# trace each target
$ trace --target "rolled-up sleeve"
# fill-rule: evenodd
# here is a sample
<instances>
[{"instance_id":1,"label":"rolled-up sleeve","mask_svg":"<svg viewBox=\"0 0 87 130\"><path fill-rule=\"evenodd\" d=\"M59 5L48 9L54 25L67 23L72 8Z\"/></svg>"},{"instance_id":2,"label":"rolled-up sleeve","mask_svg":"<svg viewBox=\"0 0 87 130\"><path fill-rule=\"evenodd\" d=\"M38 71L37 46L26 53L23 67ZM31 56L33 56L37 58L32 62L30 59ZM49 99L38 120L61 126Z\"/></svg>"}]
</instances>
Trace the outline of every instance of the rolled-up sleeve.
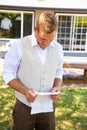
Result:
<instances>
[{"instance_id":1,"label":"rolled-up sleeve","mask_svg":"<svg viewBox=\"0 0 87 130\"><path fill-rule=\"evenodd\" d=\"M15 79L17 75L18 67L19 67L22 55L22 45L20 40L16 40L12 43L11 47L5 56L3 67L3 78L6 84L8 84L11 80Z\"/></svg>"},{"instance_id":2,"label":"rolled-up sleeve","mask_svg":"<svg viewBox=\"0 0 87 130\"><path fill-rule=\"evenodd\" d=\"M59 55L58 58L58 65L57 70L55 76L55 78L59 78L62 79L63 75L63 49L61 45L59 45L59 49L58 54Z\"/></svg>"}]
</instances>

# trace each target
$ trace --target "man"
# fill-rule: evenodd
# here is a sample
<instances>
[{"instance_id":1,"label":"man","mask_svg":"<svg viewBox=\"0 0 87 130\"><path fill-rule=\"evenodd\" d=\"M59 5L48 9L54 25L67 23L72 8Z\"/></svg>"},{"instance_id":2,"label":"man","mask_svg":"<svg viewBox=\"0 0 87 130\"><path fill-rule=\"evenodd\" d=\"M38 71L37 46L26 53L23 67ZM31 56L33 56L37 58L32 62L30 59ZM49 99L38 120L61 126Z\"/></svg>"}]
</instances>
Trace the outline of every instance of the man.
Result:
<instances>
[{"instance_id":1,"label":"man","mask_svg":"<svg viewBox=\"0 0 87 130\"><path fill-rule=\"evenodd\" d=\"M4 36L6 37L10 37L10 33L12 26L12 22L11 21L5 13L3 20L2 18L1 23L1 28Z\"/></svg>"},{"instance_id":2,"label":"man","mask_svg":"<svg viewBox=\"0 0 87 130\"><path fill-rule=\"evenodd\" d=\"M62 46L54 40L57 28L57 21L54 15L48 12L42 12L38 18L36 26L34 29L34 34L30 36L27 36L21 39L14 41L11 48L8 53L7 53L5 58L3 71L3 75L5 82L9 85L14 89L15 89L16 100L16 104L13 111L13 126L12 130L55 130L55 126L54 105L54 101L58 99L60 96L60 88L62 81L62 77L63 71L62 73L63 59L63 53Z\"/></svg>"}]
</instances>

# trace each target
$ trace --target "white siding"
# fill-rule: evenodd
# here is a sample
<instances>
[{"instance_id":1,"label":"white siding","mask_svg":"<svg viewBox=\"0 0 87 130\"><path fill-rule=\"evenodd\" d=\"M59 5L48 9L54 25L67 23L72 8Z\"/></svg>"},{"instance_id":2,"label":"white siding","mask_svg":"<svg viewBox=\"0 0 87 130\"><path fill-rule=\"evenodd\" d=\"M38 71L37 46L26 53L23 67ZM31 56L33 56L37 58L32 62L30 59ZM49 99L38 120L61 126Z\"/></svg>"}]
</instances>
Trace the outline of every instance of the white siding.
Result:
<instances>
[{"instance_id":1,"label":"white siding","mask_svg":"<svg viewBox=\"0 0 87 130\"><path fill-rule=\"evenodd\" d=\"M87 11L87 0L53 0L55 1L47 0L41 0L43 1L37 0L13 0L15 1L11 0L0 0L0 5L7 5L14 6L18 6L22 7L20 6L27 7L31 7L46 8L52 8L59 9L57 8L62 9L86 9Z\"/></svg>"}]
</instances>

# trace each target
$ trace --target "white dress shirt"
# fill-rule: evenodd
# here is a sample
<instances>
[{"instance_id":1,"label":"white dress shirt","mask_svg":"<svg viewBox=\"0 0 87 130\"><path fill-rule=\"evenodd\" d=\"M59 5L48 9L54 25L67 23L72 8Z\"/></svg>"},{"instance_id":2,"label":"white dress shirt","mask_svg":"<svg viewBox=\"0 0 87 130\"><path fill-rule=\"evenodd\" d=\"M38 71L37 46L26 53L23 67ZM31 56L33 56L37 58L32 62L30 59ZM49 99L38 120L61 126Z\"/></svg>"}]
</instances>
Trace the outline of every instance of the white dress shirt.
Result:
<instances>
[{"instance_id":1,"label":"white dress shirt","mask_svg":"<svg viewBox=\"0 0 87 130\"><path fill-rule=\"evenodd\" d=\"M10 19L6 18L4 18L3 20L2 18L1 24L1 28L9 30L10 28L11 26L12 28L12 23Z\"/></svg>"},{"instance_id":2,"label":"white dress shirt","mask_svg":"<svg viewBox=\"0 0 87 130\"><path fill-rule=\"evenodd\" d=\"M3 68L3 77L6 83L6 84L10 83L8 82L16 78L18 69L19 67L22 56L23 48L21 39L16 40L12 41L12 43L11 47L7 53L5 57ZM34 102L32 103L31 104L31 114L46 112L52 112L53 110L53 102L50 97L51 96L47 96L43 95L45 96L38 96ZM54 39L49 45L49 46L44 49L40 48L40 47L37 43L37 41L34 35L34 33L31 37L32 41L32 46L34 46L38 54L42 64L42 66L44 65L45 61L48 51L51 46L54 46L53 41L54 43ZM54 78L58 78L62 79L62 75L63 73L62 69L63 61L63 51L61 46L59 46L60 48L59 47L59 52L58 67ZM26 105L30 106L29 104ZM43 101L43 105L42 103Z\"/></svg>"},{"instance_id":3,"label":"white dress shirt","mask_svg":"<svg viewBox=\"0 0 87 130\"><path fill-rule=\"evenodd\" d=\"M3 77L7 85L9 82L10 81L16 78L17 73L19 65L20 65L20 60L21 62L23 48L22 47L21 39L17 39L19 40L15 40L13 41L12 39L12 43L11 47L5 56L3 68ZM40 48L40 46L38 45L35 37L33 33L32 37L32 41L33 45L35 48L39 56L42 63L42 66L45 62L45 61L49 47L52 46L53 46L53 40L48 47L44 49ZM60 47L59 56L60 54L58 61L59 61L58 64L59 62L58 66L55 76L55 78L59 78L62 79L63 71L62 72L63 60L63 51L61 45Z\"/></svg>"}]
</instances>

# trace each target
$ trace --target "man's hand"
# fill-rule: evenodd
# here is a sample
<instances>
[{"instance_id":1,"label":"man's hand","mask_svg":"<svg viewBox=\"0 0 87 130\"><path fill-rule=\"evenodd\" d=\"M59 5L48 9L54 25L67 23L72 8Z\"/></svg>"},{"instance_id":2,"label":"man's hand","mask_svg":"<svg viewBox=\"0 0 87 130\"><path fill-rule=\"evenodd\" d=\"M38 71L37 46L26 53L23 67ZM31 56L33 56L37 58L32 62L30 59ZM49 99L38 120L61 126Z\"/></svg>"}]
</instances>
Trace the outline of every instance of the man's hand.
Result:
<instances>
[{"instance_id":1,"label":"man's hand","mask_svg":"<svg viewBox=\"0 0 87 130\"><path fill-rule=\"evenodd\" d=\"M28 102L34 102L34 101L36 98L38 94L38 92L33 89L30 89L23 84L19 79L16 78L12 80L7 84L9 85L14 89L19 92L23 94Z\"/></svg>"},{"instance_id":2,"label":"man's hand","mask_svg":"<svg viewBox=\"0 0 87 130\"><path fill-rule=\"evenodd\" d=\"M28 102L32 103L33 102L34 102L38 94L38 92L33 89L28 89L25 94L25 96Z\"/></svg>"},{"instance_id":3,"label":"man's hand","mask_svg":"<svg viewBox=\"0 0 87 130\"><path fill-rule=\"evenodd\" d=\"M54 101L58 99L61 95L60 89L58 87L54 87L52 91L53 92L58 92L58 94L52 95L51 94L51 99Z\"/></svg>"}]
</instances>

